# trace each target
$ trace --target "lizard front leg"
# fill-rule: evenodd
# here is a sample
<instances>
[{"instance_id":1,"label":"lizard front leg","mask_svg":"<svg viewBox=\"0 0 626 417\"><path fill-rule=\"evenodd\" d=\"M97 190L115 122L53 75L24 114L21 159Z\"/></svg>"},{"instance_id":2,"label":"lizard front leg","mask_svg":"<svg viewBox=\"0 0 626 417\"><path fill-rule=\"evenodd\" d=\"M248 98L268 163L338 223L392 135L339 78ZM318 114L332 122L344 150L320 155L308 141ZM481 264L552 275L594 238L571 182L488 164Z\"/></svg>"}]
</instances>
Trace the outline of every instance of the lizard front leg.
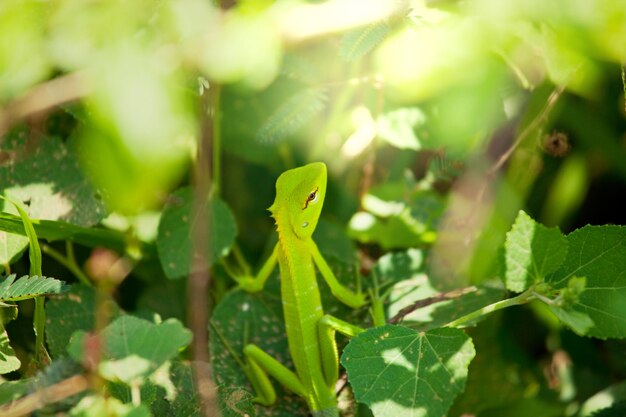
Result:
<instances>
[{"instance_id":1,"label":"lizard front leg","mask_svg":"<svg viewBox=\"0 0 626 417\"><path fill-rule=\"evenodd\" d=\"M319 319L318 330L323 372L325 381L329 387L333 390L338 378L338 368L339 360L337 347L335 337L336 331L351 338L365 330L328 314Z\"/></svg>"}]
</instances>

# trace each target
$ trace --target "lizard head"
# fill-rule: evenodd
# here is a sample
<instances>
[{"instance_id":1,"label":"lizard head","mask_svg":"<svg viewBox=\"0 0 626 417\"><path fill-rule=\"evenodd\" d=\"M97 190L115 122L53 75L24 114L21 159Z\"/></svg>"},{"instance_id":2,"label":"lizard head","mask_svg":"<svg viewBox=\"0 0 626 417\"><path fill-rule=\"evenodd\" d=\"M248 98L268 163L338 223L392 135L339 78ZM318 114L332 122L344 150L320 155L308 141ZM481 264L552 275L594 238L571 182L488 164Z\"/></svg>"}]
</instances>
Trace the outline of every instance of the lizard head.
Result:
<instances>
[{"instance_id":1,"label":"lizard head","mask_svg":"<svg viewBox=\"0 0 626 417\"><path fill-rule=\"evenodd\" d=\"M276 183L276 198L273 205L269 209L276 220L280 221L281 227L288 227L301 239L310 238L315 230L321 212L326 191L327 172L325 163L317 162L289 170L281 174ZM285 218L285 223L281 220Z\"/></svg>"}]
</instances>

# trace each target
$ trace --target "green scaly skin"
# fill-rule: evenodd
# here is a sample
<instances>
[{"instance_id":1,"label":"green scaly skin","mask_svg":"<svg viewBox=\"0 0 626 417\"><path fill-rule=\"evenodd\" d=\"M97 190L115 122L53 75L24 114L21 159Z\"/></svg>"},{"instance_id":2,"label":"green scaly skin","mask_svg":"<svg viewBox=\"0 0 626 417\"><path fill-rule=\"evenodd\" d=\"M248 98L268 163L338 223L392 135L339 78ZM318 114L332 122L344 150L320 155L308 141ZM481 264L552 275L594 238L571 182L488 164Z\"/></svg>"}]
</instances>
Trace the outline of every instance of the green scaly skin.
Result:
<instances>
[{"instance_id":1,"label":"green scaly skin","mask_svg":"<svg viewBox=\"0 0 626 417\"><path fill-rule=\"evenodd\" d=\"M359 333L361 329L324 314L315 272L316 265L335 296L344 303L353 307L359 307L365 304L365 295L353 292L339 283L321 255L311 237L317 224L322 208L326 190L326 166L322 163L313 163L308 165L284 172L279 178L276 185L277 192L275 202L269 209L276 222L279 241L272 255L255 278L247 277L236 279L242 288L249 291L260 291L276 263L280 264L281 292L289 349L296 370L295 374L253 345L246 346L244 353L247 359L246 372L257 394L256 401L269 406L277 399L268 378L268 374L305 399L314 417L338 417L335 387L338 376L338 354L334 339L335 330L350 336Z\"/></svg>"}]
</instances>

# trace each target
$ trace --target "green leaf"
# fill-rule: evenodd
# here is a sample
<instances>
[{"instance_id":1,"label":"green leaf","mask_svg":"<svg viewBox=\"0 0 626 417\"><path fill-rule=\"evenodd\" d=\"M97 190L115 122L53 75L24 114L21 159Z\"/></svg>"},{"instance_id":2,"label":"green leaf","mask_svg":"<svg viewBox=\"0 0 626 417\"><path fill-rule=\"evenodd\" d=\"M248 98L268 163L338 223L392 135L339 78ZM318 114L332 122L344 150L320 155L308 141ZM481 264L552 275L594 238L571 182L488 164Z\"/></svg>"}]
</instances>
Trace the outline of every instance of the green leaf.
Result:
<instances>
[{"instance_id":1,"label":"green leaf","mask_svg":"<svg viewBox=\"0 0 626 417\"><path fill-rule=\"evenodd\" d=\"M326 89L314 88L309 88L297 93L277 108L275 112L264 122L258 131L256 136L256 140L265 144L275 144L284 140L314 118L318 114L323 110L326 105L327 94Z\"/></svg>"},{"instance_id":2,"label":"green leaf","mask_svg":"<svg viewBox=\"0 0 626 417\"><path fill-rule=\"evenodd\" d=\"M12 233L7 233L3 231L0 231L0 265L9 265L16 261L23 253L28 246L28 239L24 236L17 235ZM3 211L18 214L12 204L0 199L0 206L5 208L0 210L1 213ZM1 225L0 230L2 230Z\"/></svg>"},{"instance_id":3,"label":"green leaf","mask_svg":"<svg viewBox=\"0 0 626 417\"><path fill-rule=\"evenodd\" d=\"M155 324L136 317L124 315L116 319L98 334L103 346L99 372L105 379L129 383L148 376L167 361L176 356L179 350L191 343L192 333L187 329L176 319L169 319L159 324ZM67 349L71 357L78 361L82 361L86 353L85 348L85 343L88 336L86 332L79 330L73 334Z\"/></svg>"},{"instance_id":4,"label":"green leaf","mask_svg":"<svg viewBox=\"0 0 626 417\"><path fill-rule=\"evenodd\" d=\"M29 247L30 275L42 275L42 256L37 236L32 223L28 215L22 206L21 203L7 197L3 197L0 195L1 198L12 203L15 208L18 212L26 235L28 239Z\"/></svg>"},{"instance_id":5,"label":"green leaf","mask_svg":"<svg viewBox=\"0 0 626 417\"><path fill-rule=\"evenodd\" d=\"M365 55L384 40L390 31L389 25L385 22L376 22L365 27L352 30L348 32L342 37L341 41L339 54L342 59L348 62L354 61Z\"/></svg>"},{"instance_id":6,"label":"green leaf","mask_svg":"<svg viewBox=\"0 0 626 417\"><path fill-rule=\"evenodd\" d=\"M593 324L581 328L573 327L573 330L585 335L600 338L622 338L626 337L626 281L626 226L586 226L567 235L569 247L568 254L560 269L547 277L546 281L556 291L568 289L572 291L572 285L578 288L581 281L571 280L578 277L586 277L586 288L572 300L561 306L553 306L552 310L562 319L561 311L575 316L576 322L580 323L584 316L588 317ZM564 323L572 327L573 323L565 318Z\"/></svg>"},{"instance_id":7,"label":"green leaf","mask_svg":"<svg viewBox=\"0 0 626 417\"><path fill-rule=\"evenodd\" d=\"M548 228L536 222L523 211L520 211L513 226L507 234L505 245L505 268L504 281L507 289L517 292L525 291L533 284L544 280L547 275L557 270L563 263L568 252L568 241L557 228Z\"/></svg>"},{"instance_id":8,"label":"green leaf","mask_svg":"<svg viewBox=\"0 0 626 417\"><path fill-rule=\"evenodd\" d=\"M623 417L626 413L626 402L621 402L615 404L611 406L593 413L591 417Z\"/></svg>"},{"instance_id":9,"label":"green leaf","mask_svg":"<svg viewBox=\"0 0 626 417\"><path fill-rule=\"evenodd\" d=\"M16 280L16 275L12 274L4 279L0 279L0 302L4 302L19 301L44 295L59 294L65 290L63 282L53 278L34 276L24 276Z\"/></svg>"},{"instance_id":10,"label":"green leaf","mask_svg":"<svg viewBox=\"0 0 626 417\"><path fill-rule=\"evenodd\" d=\"M349 223L349 236L363 243L375 243L386 249L395 249L419 246L432 242L436 235L436 229L444 207L442 199L436 193L428 191L413 191L411 185L401 184L386 184L373 190L363 198L363 208L368 211L357 212L351 219Z\"/></svg>"},{"instance_id":11,"label":"green leaf","mask_svg":"<svg viewBox=\"0 0 626 417\"><path fill-rule=\"evenodd\" d=\"M393 417L409 415L432 416L445 416L457 395L463 391L467 377L468 367L475 354L471 339L461 330L450 328L442 328L419 333L406 327L386 325L381 327L369 329L353 338L344 350L340 363L345 367L357 401L367 404L372 410L376 417Z\"/></svg>"},{"instance_id":12,"label":"green leaf","mask_svg":"<svg viewBox=\"0 0 626 417\"><path fill-rule=\"evenodd\" d=\"M243 347L249 343L255 344L286 366L293 370L292 362L289 354L282 311L282 305L277 286L278 282L273 275L262 293L254 294L237 291L227 294L216 307L211 321L210 336L210 349L217 384L221 387L219 391L221 404L230 404L245 396L242 390L252 393L253 391L237 359L243 360ZM293 394L285 392L279 384L274 383L278 396L277 403L271 408L257 406L257 415L277 417L304 416L308 415L307 407L303 400Z\"/></svg>"},{"instance_id":13,"label":"green leaf","mask_svg":"<svg viewBox=\"0 0 626 417\"><path fill-rule=\"evenodd\" d=\"M9 340L8 335L3 325L0 325L0 375L12 372L20 368L21 363L15 354L15 352L11 346Z\"/></svg>"},{"instance_id":14,"label":"green leaf","mask_svg":"<svg viewBox=\"0 0 626 417\"><path fill-rule=\"evenodd\" d=\"M192 252L194 245L192 232L197 226L194 221L198 216L194 213L194 195L191 187L185 187L178 190L171 195L165 207L160 221L156 243L158 252L162 267L167 277L171 279L183 278L192 272L193 256L200 256ZM208 244L210 252L207 257L209 266L224 256L228 254L233 244L237 231L234 217L228 206L218 198L214 197L209 200L205 211L208 221Z\"/></svg>"},{"instance_id":15,"label":"green leaf","mask_svg":"<svg viewBox=\"0 0 626 417\"><path fill-rule=\"evenodd\" d=\"M612 385L598 392L586 400L581 406L579 413L579 417L586 417L595 416L595 413L607 408L614 406L621 403L626 403L626 381L622 381L622 382Z\"/></svg>"},{"instance_id":16,"label":"green leaf","mask_svg":"<svg viewBox=\"0 0 626 417\"><path fill-rule=\"evenodd\" d=\"M401 108L381 115L377 120L378 137L395 147L401 149L420 150L422 146L414 130L423 125L426 121L426 117L424 113L417 108Z\"/></svg>"},{"instance_id":17,"label":"green leaf","mask_svg":"<svg viewBox=\"0 0 626 417\"><path fill-rule=\"evenodd\" d=\"M19 398L28 393L29 389L30 381L29 379L22 379L15 381L7 381L1 380L0 387L0 405L6 404Z\"/></svg>"},{"instance_id":18,"label":"green leaf","mask_svg":"<svg viewBox=\"0 0 626 417\"><path fill-rule=\"evenodd\" d=\"M90 247L103 246L120 252L124 252L126 248L126 238L125 234L120 232L106 229L82 227L61 221L40 220L30 219L33 226L38 237L44 239L51 241L60 240L69 240L76 243ZM8 232L16 235L27 236L20 217L7 213L0 213L0 231ZM151 250L150 245L144 249Z\"/></svg>"},{"instance_id":19,"label":"green leaf","mask_svg":"<svg viewBox=\"0 0 626 417\"><path fill-rule=\"evenodd\" d=\"M390 252L380 257L374 266L373 271L376 275L380 286L388 285L409 279L418 275L424 268L424 255L422 251L418 249L407 249L409 250L398 252Z\"/></svg>"},{"instance_id":20,"label":"green leaf","mask_svg":"<svg viewBox=\"0 0 626 417\"><path fill-rule=\"evenodd\" d=\"M26 131L21 131L4 138L3 148L12 149L18 156L8 164L0 165L0 194L21 202L29 201L28 216L34 219L59 220L81 226L91 226L97 224L106 214L103 202L83 173L73 152L59 138L49 137L42 137L33 151L28 145Z\"/></svg>"},{"instance_id":21,"label":"green leaf","mask_svg":"<svg viewBox=\"0 0 626 417\"><path fill-rule=\"evenodd\" d=\"M101 311L108 315L111 320L120 314L119 308L112 299L103 299L100 304L96 304L96 296L94 288L79 284L72 285L69 292L48 300L45 305L46 313L46 340L51 355L56 358L68 355L66 349L71 337L74 332L79 330L90 331L95 328L97 311Z\"/></svg>"}]
</instances>

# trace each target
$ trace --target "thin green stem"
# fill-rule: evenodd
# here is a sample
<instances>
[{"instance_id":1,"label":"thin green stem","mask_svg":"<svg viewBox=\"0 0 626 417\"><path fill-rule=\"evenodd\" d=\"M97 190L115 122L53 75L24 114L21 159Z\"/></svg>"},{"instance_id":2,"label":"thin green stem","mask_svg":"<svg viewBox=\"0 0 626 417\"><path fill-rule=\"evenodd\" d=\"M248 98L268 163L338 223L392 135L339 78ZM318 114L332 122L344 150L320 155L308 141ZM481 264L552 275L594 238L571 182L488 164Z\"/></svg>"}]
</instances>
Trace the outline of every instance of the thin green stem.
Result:
<instances>
[{"instance_id":1,"label":"thin green stem","mask_svg":"<svg viewBox=\"0 0 626 417\"><path fill-rule=\"evenodd\" d=\"M221 100L221 87L216 84L211 85L212 93L211 109L212 115L212 143L213 147L212 152L212 166L213 170L212 177L212 192L216 195L220 195L221 183L221 116L220 112Z\"/></svg>"},{"instance_id":2,"label":"thin green stem","mask_svg":"<svg viewBox=\"0 0 626 417\"><path fill-rule=\"evenodd\" d=\"M251 269L249 265L245 259L238 244L236 243L235 243L232 248L235 259L237 262L239 267L243 270L246 275L251 275Z\"/></svg>"},{"instance_id":3,"label":"thin green stem","mask_svg":"<svg viewBox=\"0 0 626 417\"><path fill-rule=\"evenodd\" d=\"M43 243L42 248L43 252L65 267L67 269L83 284L91 287L93 285L89 279L76 262L75 257L74 259L73 249L65 256L48 245L44 244Z\"/></svg>"},{"instance_id":4,"label":"thin green stem","mask_svg":"<svg viewBox=\"0 0 626 417\"><path fill-rule=\"evenodd\" d=\"M512 306L524 304L536 298L536 293L531 289L515 297L493 303L457 319L445 325L444 327L459 327L464 324L471 322L483 316L502 309Z\"/></svg>"}]
</instances>

